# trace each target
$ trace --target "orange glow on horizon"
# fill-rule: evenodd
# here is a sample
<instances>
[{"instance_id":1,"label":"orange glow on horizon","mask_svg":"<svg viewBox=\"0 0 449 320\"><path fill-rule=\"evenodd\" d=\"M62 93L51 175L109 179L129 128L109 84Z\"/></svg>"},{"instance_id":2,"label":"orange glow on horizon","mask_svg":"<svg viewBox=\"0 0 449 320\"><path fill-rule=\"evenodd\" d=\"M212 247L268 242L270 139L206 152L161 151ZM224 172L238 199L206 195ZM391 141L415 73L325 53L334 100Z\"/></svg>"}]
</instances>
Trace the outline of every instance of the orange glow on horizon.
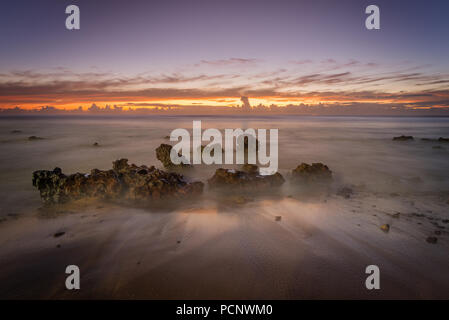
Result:
<instances>
[{"instance_id":1,"label":"orange glow on horizon","mask_svg":"<svg viewBox=\"0 0 449 320\"><path fill-rule=\"evenodd\" d=\"M17 107L28 110L39 109L44 106L51 106L59 109L70 110L76 110L81 106L83 110L87 110L93 103L99 107L103 108L108 104L111 108L115 105L123 108L124 110L140 108L173 107L179 106L216 107L224 107L241 106L240 97L209 97L207 98L196 98L188 99L182 98L143 100L136 98L129 98L125 100L118 100L95 101L89 102L85 100L81 101L53 101L46 103L36 104L34 101L26 102L19 104L8 103L8 101L1 102L0 109L9 109ZM385 99L381 100L365 99L338 99L338 97L309 97L295 98L274 96L276 97L250 97L250 101L252 108L261 105L268 107L273 104L279 107L284 107L288 105L296 105L303 104L307 105L330 104L366 103L385 104L389 104L402 103L406 104L420 102L407 99L402 100L394 99Z\"/></svg>"}]
</instances>

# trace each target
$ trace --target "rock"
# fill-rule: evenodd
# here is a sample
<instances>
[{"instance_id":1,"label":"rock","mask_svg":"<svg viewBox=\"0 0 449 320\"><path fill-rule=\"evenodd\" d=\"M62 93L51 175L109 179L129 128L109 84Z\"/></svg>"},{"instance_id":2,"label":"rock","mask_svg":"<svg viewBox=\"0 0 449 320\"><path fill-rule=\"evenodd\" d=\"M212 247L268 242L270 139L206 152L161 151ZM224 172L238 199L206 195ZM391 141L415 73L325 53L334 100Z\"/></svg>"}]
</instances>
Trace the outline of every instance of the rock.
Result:
<instances>
[{"instance_id":1,"label":"rock","mask_svg":"<svg viewBox=\"0 0 449 320\"><path fill-rule=\"evenodd\" d=\"M56 232L54 235L55 238L63 236L65 233L66 232Z\"/></svg>"},{"instance_id":2,"label":"rock","mask_svg":"<svg viewBox=\"0 0 449 320\"><path fill-rule=\"evenodd\" d=\"M173 146L166 144L161 144L156 150L156 156L158 160L162 162L163 166L168 169L177 168L189 167L192 165L185 163L181 163L177 165L171 162L170 154L172 147ZM181 156L179 153L177 155Z\"/></svg>"},{"instance_id":3,"label":"rock","mask_svg":"<svg viewBox=\"0 0 449 320\"><path fill-rule=\"evenodd\" d=\"M242 189L248 189L256 191L267 189L274 187L278 187L282 185L285 181L281 174L277 172L272 175L260 175L256 172L247 172L230 169L219 168L212 177L208 179L208 183L211 188L231 188L235 190Z\"/></svg>"},{"instance_id":4,"label":"rock","mask_svg":"<svg viewBox=\"0 0 449 320\"><path fill-rule=\"evenodd\" d=\"M94 142L93 145L95 147L99 147L100 146L98 142Z\"/></svg>"},{"instance_id":5,"label":"rock","mask_svg":"<svg viewBox=\"0 0 449 320\"><path fill-rule=\"evenodd\" d=\"M275 219L275 221L281 221L282 217L280 216L276 216Z\"/></svg>"},{"instance_id":6,"label":"rock","mask_svg":"<svg viewBox=\"0 0 449 320\"><path fill-rule=\"evenodd\" d=\"M390 216L396 219L399 219L400 217L400 212L397 212L393 214L390 214Z\"/></svg>"},{"instance_id":7,"label":"rock","mask_svg":"<svg viewBox=\"0 0 449 320\"><path fill-rule=\"evenodd\" d=\"M405 141L414 140L414 137L412 136L406 136L402 135L400 136L395 137L394 136L393 141Z\"/></svg>"},{"instance_id":8,"label":"rock","mask_svg":"<svg viewBox=\"0 0 449 320\"><path fill-rule=\"evenodd\" d=\"M449 142L449 138L447 138L439 137L438 141L441 142Z\"/></svg>"},{"instance_id":9,"label":"rock","mask_svg":"<svg viewBox=\"0 0 449 320\"><path fill-rule=\"evenodd\" d=\"M306 163L303 163L299 165L298 164L297 168L292 171L292 180L295 181L311 183L312 182L330 182L332 179L332 171L325 165L321 163L313 163L310 165Z\"/></svg>"},{"instance_id":10,"label":"rock","mask_svg":"<svg viewBox=\"0 0 449 320\"><path fill-rule=\"evenodd\" d=\"M438 238L433 236L430 236L426 238L426 240L427 242L432 244L436 244L438 240Z\"/></svg>"},{"instance_id":11,"label":"rock","mask_svg":"<svg viewBox=\"0 0 449 320\"><path fill-rule=\"evenodd\" d=\"M19 134L23 132L20 130L13 130L9 132L12 134Z\"/></svg>"},{"instance_id":12,"label":"rock","mask_svg":"<svg viewBox=\"0 0 449 320\"><path fill-rule=\"evenodd\" d=\"M60 168L55 168L53 171L41 170L33 172L33 184L40 192L41 198L45 204L62 203L72 200L84 198L113 199L113 200L146 201L156 200L167 197L183 198L201 194L205 185L201 182L186 183L182 175L175 173L170 173L157 169L153 166L149 167L145 166L128 165L127 159L121 159L113 162L113 169L105 171L93 169L90 174L75 173L70 175L63 174Z\"/></svg>"},{"instance_id":13,"label":"rock","mask_svg":"<svg viewBox=\"0 0 449 320\"><path fill-rule=\"evenodd\" d=\"M441 221L443 222L441 223L445 223L445 224L449 223L449 219L445 219Z\"/></svg>"},{"instance_id":14,"label":"rock","mask_svg":"<svg viewBox=\"0 0 449 320\"><path fill-rule=\"evenodd\" d=\"M379 228L386 233L388 233L390 229L390 228L389 224L384 224Z\"/></svg>"},{"instance_id":15,"label":"rock","mask_svg":"<svg viewBox=\"0 0 449 320\"><path fill-rule=\"evenodd\" d=\"M246 172L247 173L253 174L257 174L259 170L258 166L253 164L246 164L242 165L242 171Z\"/></svg>"},{"instance_id":16,"label":"rock","mask_svg":"<svg viewBox=\"0 0 449 320\"><path fill-rule=\"evenodd\" d=\"M347 187L342 187L337 191L337 195L341 196L347 199L350 198L353 193L353 190L351 188Z\"/></svg>"},{"instance_id":17,"label":"rock","mask_svg":"<svg viewBox=\"0 0 449 320\"><path fill-rule=\"evenodd\" d=\"M258 139L255 137L251 135L249 136L244 136L244 148L246 151L248 150L250 141L254 141L256 149L256 151L258 151L259 143Z\"/></svg>"},{"instance_id":18,"label":"rock","mask_svg":"<svg viewBox=\"0 0 449 320\"><path fill-rule=\"evenodd\" d=\"M44 138L36 136L31 136L29 137L28 138L29 141L43 140Z\"/></svg>"},{"instance_id":19,"label":"rock","mask_svg":"<svg viewBox=\"0 0 449 320\"><path fill-rule=\"evenodd\" d=\"M393 192L394 193L390 193L391 198L392 197L396 197L401 196L397 193Z\"/></svg>"},{"instance_id":20,"label":"rock","mask_svg":"<svg viewBox=\"0 0 449 320\"><path fill-rule=\"evenodd\" d=\"M232 204L242 205L247 203L251 201L252 201L252 199L241 195L235 195L237 196L233 196L226 199L229 202L234 203Z\"/></svg>"},{"instance_id":21,"label":"rock","mask_svg":"<svg viewBox=\"0 0 449 320\"><path fill-rule=\"evenodd\" d=\"M218 146L219 150L220 148L223 156L224 154L224 152L223 147L222 149L218 143L210 146L206 145L207 146L201 145L199 148L202 154L205 149L207 153L210 153L210 157L211 156L213 157L215 153L215 146Z\"/></svg>"}]
</instances>

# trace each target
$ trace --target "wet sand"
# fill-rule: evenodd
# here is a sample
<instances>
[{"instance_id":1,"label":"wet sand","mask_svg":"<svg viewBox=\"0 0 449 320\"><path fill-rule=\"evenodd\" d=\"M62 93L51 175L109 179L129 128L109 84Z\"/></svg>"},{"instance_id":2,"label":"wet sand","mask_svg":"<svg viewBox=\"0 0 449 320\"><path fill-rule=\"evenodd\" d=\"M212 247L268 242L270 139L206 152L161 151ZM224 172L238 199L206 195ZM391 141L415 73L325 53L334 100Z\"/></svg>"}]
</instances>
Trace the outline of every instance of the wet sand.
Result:
<instances>
[{"instance_id":1,"label":"wet sand","mask_svg":"<svg viewBox=\"0 0 449 320\"><path fill-rule=\"evenodd\" d=\"M277 200L260 200L227 210L218 208L212 201L201 201L189 208L160 213L106 204L76 204L60 207L57 219L44 210L33 216L0 224L0 284L0 298L78 299L82 298L119 299L317 299L330 298L345 299L362 298L375 299L382 298L449 299L448 225L442 222L448 208L431 198L420 207L410 206L410 201L389 196L375 198L360 194L350 200L335 196L305 201L290 197ZM364 286L366 265L377 264L381 271L381 291L368 291ZM79 265L81 272L81 291L65 290L65 267L70 264ZM435 223L445 227L436 244L429 244L424 240L437 229ZM384 233L379 227L385 223L390 224L390 232ZM66 232L55 239L55 232ZM398 209L401 213L399 217L392 216Z\"/></svg>"}]
</instances>

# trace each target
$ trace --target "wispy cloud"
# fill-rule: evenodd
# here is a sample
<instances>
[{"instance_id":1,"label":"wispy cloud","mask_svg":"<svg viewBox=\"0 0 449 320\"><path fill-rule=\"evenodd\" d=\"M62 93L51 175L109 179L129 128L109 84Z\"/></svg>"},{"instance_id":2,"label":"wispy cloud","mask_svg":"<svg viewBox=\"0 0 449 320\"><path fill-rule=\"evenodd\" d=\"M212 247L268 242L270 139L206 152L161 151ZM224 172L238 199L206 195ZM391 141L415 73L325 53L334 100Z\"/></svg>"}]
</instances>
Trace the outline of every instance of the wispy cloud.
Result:
<instances>
[{"instance_id":1,"label":"wispy cloud","mask_svg":"<svg viewBox=\"0 0 449 320\"><path fill-rule=\"evenodd\" d=\"M192 105L203 99L224 104L230 98L231 102L243 95L284 104L301 101L309 103L327 102L376 103L406 103L410 105L416 104L420 106L444 106L448 104L449 96L449 73L427 71L428 66L401 65L395 69L353 59L339 62L333 58L322 61L314 62L310 60L291 62L290 67L256 68L243 72L238 69L202 71L196 69L162 74L142 73L134 76L117 74L110 72L73 72L64 68L56 69L45 72L36 70L15 70L0 74L0 107L12 107L18 105L34 106L47 104L54 105L82 104L94 101L105 102L130 102L165 100L190 100ZM205 60L199 63L211 66L250 65L260 60L254 59L231 58L211 61Z\"/></svg>"},{"instance_id":2,"label":"wispy cloud","mask_svg":"<svg viewBox=\"0 0 449 320\"><path fill-rule=\"evenodd\" d=\"M255 65L260 62L261 62L261 60L252 58L227 58L229 59L208 60L201 60L198 64L197 62L196 66L200 66L205 65L217 67L222 66L234 66L251 65Z\"/></svg>"}]
</instances>

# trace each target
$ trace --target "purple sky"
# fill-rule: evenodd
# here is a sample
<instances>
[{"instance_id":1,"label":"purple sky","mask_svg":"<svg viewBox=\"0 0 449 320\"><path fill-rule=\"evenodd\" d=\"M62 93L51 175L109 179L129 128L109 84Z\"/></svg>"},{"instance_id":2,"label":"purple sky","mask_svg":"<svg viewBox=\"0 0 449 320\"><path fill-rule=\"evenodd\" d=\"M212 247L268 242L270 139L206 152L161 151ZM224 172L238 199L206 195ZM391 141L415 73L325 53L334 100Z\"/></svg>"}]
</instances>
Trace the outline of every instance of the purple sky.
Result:
<instances>
[{"instance_id":1,"label":"purple sky","mask_svg":"<svg viewBox=\"0 0 449 320\"><path fill-rule=\"evenodd\" d=\"M193 99L230 98L229 102L238 101L240 95L247 95L262 103L282 103L282 99L269 99L276 96L292 102L307 96L304 102L315 103L325 96L327 101L345 101L341 98L354 92L354 100L371 101L378 92L384 102L386 95L395 94L396 101L408 102L400 96L406 93L423 95L429 91L445 93L439 100L432 95L432 105L444 106L448 104L449 62L447 58L449 51L449 2L444 0L416 1L372 1L356 0L324 1L278 0L180 1L52 0L28 1L16 0L3 2L0 14L0 40L2 44L0 64L0 106L52 104L72 105L74 95L80 96L80 103L87 101L155 101L182 99L187 103ZM379 5L381 12L381 30L371 31L364 29L365 7L370 4ZM70 4L79 5L81 12L81 31L69 31L65 29L65 7ZM193 90L191 94L185 94L185 90ZM97 94L101 90L107 94Z\"/></svg>"}]
</instances>

